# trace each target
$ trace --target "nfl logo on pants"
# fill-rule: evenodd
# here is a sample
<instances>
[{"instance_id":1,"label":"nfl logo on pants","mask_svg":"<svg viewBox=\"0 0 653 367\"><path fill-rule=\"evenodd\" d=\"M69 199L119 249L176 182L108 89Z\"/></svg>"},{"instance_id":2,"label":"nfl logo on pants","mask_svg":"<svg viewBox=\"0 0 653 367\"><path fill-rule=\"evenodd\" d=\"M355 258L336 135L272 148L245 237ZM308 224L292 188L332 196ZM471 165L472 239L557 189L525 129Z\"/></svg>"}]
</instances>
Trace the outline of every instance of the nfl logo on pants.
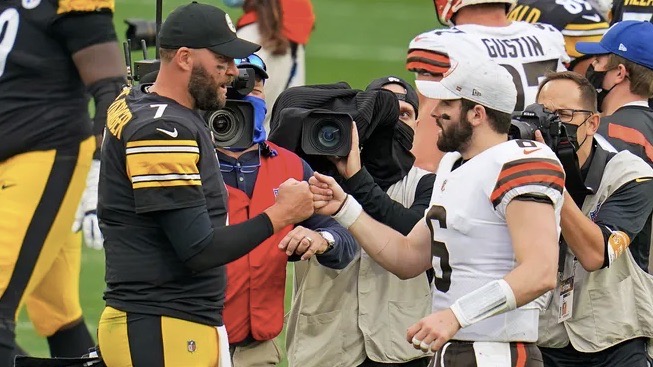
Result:
<instances>
[{"instance_id":1,"label":"nfl logo on pants","mask_svg":"<svg viewBox=\"0 0 653 367\"><path fill-rule=\"evenodd\" d=\"M192 340L188 340L190 341L187 341L187 348L188 352L193 353L195 350L196 352L196 345L195 341Z\"/></svg>"}]
</instances>

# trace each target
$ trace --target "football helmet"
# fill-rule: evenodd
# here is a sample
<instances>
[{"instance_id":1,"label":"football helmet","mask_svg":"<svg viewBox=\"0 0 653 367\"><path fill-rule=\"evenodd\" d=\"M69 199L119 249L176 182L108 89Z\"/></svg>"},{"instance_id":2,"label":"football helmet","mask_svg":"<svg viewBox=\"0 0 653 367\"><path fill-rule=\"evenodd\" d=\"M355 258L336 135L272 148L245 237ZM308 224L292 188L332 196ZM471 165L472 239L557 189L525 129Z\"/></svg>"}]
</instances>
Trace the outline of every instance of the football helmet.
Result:
<instances>
[{"instance_id":1,"label":"football helmet","mask_svg":"<svg viewBox=\"0 0 653 367\"><path fill-rule=\"evenodd\" d=\"M451 19L456 12L465 6L490 3L504 3L508 5L507 10L507 14L516 4L518 0L433 0L436 12L442 24L446 24L453 25Z\"/></svg>"},{"instance_id":2,"label":"football helmet","mask_svg":"<svg viewBox=\"0 0 653 367\"><path fill-rule=\"evenodd\" d=\"M611 12L613 5L613 0L591 0L587 1L592 5L592 7L600 13L605 19L610 20L611 18Z\"/></svg>"}]
</instances>

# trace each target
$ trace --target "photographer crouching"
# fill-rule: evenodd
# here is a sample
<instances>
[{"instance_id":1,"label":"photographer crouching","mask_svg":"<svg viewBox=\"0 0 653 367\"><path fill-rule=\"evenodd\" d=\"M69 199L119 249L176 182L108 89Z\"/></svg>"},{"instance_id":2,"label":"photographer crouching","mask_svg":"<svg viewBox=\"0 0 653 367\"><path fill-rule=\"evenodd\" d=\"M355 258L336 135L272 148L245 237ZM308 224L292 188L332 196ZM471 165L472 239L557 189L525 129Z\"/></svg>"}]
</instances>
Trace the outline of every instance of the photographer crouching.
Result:
<instances>
[{"instance_id":1,"label":"photographer crouching","mask_svg":"<svg viewBox=\"0 0 653 367\"><path fill-rule=\"evenodd\" d=\"M572 72L559 72L548 75L538 90L537 101L558 118L570 141L578 160L578 167L564 165L568 178L579 168L583 188L570 187L570 180L566 182L565 199L561 214L562 237L559 264L558 283L550 303L540 317L538 344L544 357L544 365L550 367L565 367L569 366L602 367L623 366L648 367L646 346L653 334L653 278L641 269L635 256L640 253L638 246L648 246L650 238L642 238L642 229L653 208L653 170L642 159L627 151L618 152L596 133L599 126L596 90L586 78ZM537 141L545 142L539 130L535 135Z\"/></svg>"},{"instance_id":2,"label":"photographer crouching","mask_svg":"<svg viewBox=\"0 0 653 367\"><path fill-rule=\"evenodd\" d=\"M430 354L415 349L409 344L396 342L402 340L406 328L430 313L431 303L429 281L426 273L409 280L401 280L375 262L364 250L360 250L352 263L343 270L335 271L321 266L315 261L295 264L296 295L288 319L287 341L289 365L321 367L344 366L395 366L418 367L427 366ZM417 123L418 97L412 86L400 78L390 76L374 80L364 92L343 89L342 94L352 93L357 95L359 102L350 104L344 99L322 104L334 109L355 106L360 110L365 110L363 101L377 97L375 107L368 107L376 113L364 123L362 114L354 118L360 125L354 123L351 129L351 141L342 157L327 156L341 177L343 188L357 199L371 216L406 235L422 217L430 201L435 175L413 165L415 158L411 153L414 131ZM383 116L382 121L373 124L376 116ZM328 141L329 134L324 134L323 140ZM284 101L283 93L279 100Z\"/></svg>"},{"instance_id":3,"label":"photographer crouching","mask_svg":"<svg viewBox=\"0 0 653 367\"><path fill-rule=\"evenodd\" d=\"M275 366L281 362L281 350L274 340L280 333L283 327L286 268L287 261L307 260L314 256L320 265L335 269L344 268L353 258L357 245L349 232L328 216L314 215L295 226L288 226L268 238L258 247L246 255L227 265L227 282L225 306L223 316L230 342L230 351L234 367L260 366ZM254 54L234 62L241 71L248 69L254 72L254 81L251 92L245 96L240 96L232 90L228 93L235 99L228 99L225 109L206 113L216 141L220 168L229 193L228 207L230 224L236 224L254 217L274 204L279 185L290 178L307 181L314 173L306 162L293 153L266 140L266 132L263 125L267 109L262 85L268 77L265 63L258 55ZM278 246L284 237L288 239L283 250Z\"/></svg>"}]
</instances>

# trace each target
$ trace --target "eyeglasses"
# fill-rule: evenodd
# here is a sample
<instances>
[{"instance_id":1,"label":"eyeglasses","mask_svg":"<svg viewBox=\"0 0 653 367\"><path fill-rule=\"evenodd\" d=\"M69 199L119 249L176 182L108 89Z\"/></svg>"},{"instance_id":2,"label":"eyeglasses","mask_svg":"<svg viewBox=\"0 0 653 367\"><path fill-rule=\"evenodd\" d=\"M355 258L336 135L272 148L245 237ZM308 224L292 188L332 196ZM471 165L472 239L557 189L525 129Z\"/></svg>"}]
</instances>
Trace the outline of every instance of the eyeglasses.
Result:
<instances>
[{"instance_id":1,"label":"eyeglasses","mask_svg":"<svg viewBox=\"0 0 653 367\"><path fill-rule=\"evenodd\" d=\"M258 55L254 54L253 54L249 56L241 59L235 59L234 61L237 67L238 66L242 64L249 64L254 65L261 68L265 71L267 71L267 68L265 63Z\"/></svg>"},{"instance_id":2,"label":"eyeglasses","mask_svg":"<svg viewBox=\"0 0 653 367\"><path fill-rule=\"evenodd\" d=\"M577 113L583 113L592 115L594 112L589 110L575 109L559 109L552 112L557 115L562 123L568 123L572 121Z\"/></svg>"}]
</instances>

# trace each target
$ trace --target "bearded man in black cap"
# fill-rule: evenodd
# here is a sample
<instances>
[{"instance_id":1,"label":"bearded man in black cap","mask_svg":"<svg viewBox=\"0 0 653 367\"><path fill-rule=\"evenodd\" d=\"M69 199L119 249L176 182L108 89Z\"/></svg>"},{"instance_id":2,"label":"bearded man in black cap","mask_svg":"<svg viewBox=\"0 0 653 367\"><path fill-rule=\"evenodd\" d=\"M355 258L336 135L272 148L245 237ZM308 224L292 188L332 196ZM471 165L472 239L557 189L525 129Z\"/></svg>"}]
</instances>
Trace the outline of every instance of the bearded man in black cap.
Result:
<instances>
[{"instance_id":1,"label":"bearded man in black cap","mask_svg":"<svg viewBox=\"0 0 653 367\"><path fill-rule=\"evenodd\" d=\"M303 220L313 214L312 196L306 182L288 180L279 186L276 203L255 217L233 226L228 226L227 195L209 130L197 110L215 110L225 106L227 87L238 74L233 58L244 58L261 47L238 38L228 15L218 8L194 2L174 10L165 21L159 34L161 67L154 85L125 89L110 107L102 150L98 214L105 239L106 261L106 307L101 317L98 334L100 347L106 366L230 366L227 335L223 325L222 314L226 279L223 265L244 255L280 229Z\"/></svg>"},{"instance_id":2,"label":"bearded man in black cap","mask_svg":"<svg viewBox=\"0 0 653 367\"><path fill-rule=\"evenodd\" d=\"M429 283L426 273L411 280L401 280L372 260L368 254L361 250L345 269L337 271L321 266L314 260L295 264L295 283L298 287L288 321L287 334L288 365L321 367L344 366L428 366L428 355L398 341L405 337L406 328L430 313L431 301ZM423 215L430 201L435 175L412 165L414 158L410 152L415 128L417 123L418 97L413 87L401 78L391 76L374 80L366 90L385 89L395 94L398 100L400 113L394 128L395 141L406 146L396 150L397 154L405 154L407 157L375 157L373 165L359 150L359 139L356 125L352 130L352 148L347 158L333 160L343 180L342 186L348 193L357 198L368 213L385 224L403 233L407 234ZM378 152L387 151L382 147L368 147ZM348 352L342 354L342 347Z\"/></svg>"}]
</instances>

